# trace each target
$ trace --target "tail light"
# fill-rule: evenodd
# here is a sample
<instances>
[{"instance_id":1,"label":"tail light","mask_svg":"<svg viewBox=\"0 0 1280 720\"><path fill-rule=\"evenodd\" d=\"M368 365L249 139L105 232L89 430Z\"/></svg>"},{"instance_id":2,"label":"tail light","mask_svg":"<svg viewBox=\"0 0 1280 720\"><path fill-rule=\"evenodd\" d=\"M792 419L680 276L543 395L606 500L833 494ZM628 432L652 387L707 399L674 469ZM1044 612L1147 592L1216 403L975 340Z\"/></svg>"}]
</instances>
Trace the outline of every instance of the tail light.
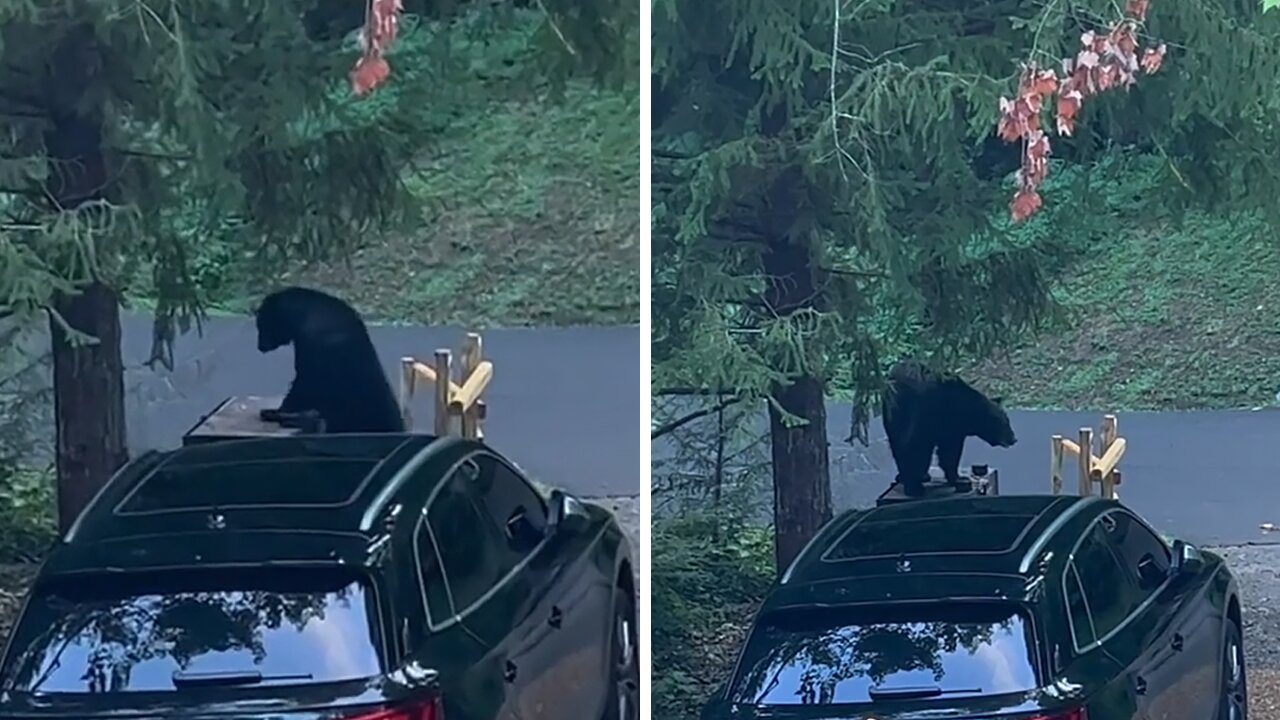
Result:
<instances>
[{"instance_id":1,"label":"tail light","mask_svg":"<svg viewBox=\"0 0 1280 720\"><path fill-rule=\"evenodd\" d=\"M1036 716L1029 720L1088 720L1088 714L1084 708L1077 708L1050 715Z\"/></svg>"},{"instance_id":2,"label":"tail light","mask_svg":"<svg viewBox=\"0 0 1280 720\"><path fill-rule=\"evenodd\" d=\"M411 705L377 711L344 718L341 720L444 720L442 701L438 696L426 702L420 701Z\"/></svg>"}]
</instances>

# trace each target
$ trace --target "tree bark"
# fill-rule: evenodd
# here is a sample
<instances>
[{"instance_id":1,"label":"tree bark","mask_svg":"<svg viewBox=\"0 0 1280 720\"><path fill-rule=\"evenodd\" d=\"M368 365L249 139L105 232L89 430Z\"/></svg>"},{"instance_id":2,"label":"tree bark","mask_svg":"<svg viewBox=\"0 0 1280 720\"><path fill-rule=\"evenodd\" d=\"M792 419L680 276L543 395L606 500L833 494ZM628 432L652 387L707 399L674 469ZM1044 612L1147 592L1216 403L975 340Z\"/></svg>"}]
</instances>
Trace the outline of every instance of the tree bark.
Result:
<instances>
[{"instance_id":1,"label":"tree bark","mask_svg":"<svg viewBox=\"0 0 1280 720\"><path fill-rule=\"evenodd\" d=\"M825 405L825 382L811 373L802 372L793 377L790 384L776 384L771 394L774 401L789 413L808 421L803 426L787 427L778 408L771 403L769 408L774 486L775 554L778 572L782 574L806 543L832 518L832 507ZM763 268L769 280L765 295L766 302L778 315L787 316L804 309L820 309L821 293L816 286L810 245L801 239L779 238L770 243L762 258Z\"/></svg>"},{"instance_id":2,"label":"tree bark","mask_svg":"<svg viewBox=\"0 0 1280 720\"><path fill-rule=\"evenodd\" d=\"M783 572L805 545L832 517L832 506L829 467L829 452L826 428L825 394L821 383L814 377L802 377L787 387L774 389L773 399L787 411L808 421L806 425L790 428L784 424L782 416L772 403L769 407L773 474L774 480L775 553L779 575Z\"/></svg>"},{"instance_id":3,"label":"tree bark","mask_svg":"<svg viewBox=\"0 0 1280 720\"><path fill-rule=\"evenodd\" d=\"M118 294L99 277L73 278L83 283L81 293L54 296L51 306L71 328L96 339L97 343L72 345L59 322L50 315L54 371L58 519L64 532L105 482L127 460L119 304ZM49 170L45 189L55 212L73 212L88 202L113 199L115 174L109 170L104 144L102 107L87 101L98 82L103 60L93 27L86 23L69 28L50 62L44 100L50 124L43 135Z\"/></svg>"},{"instance_id":4,"label":"tree bark","mask_svg":"<svg viewBox=\"0 0 1280 720\"><path fill-rule=\"evenodd\" d=\"M57 298L53 306L72 328L96 338L98 343L72 347L59 323L50 318L53 343L54 387L56 428L57 499L59 527L65 531L98 490L127 459L120 321L117 295L111 288L95 282L78 295Z\"/></svg>"}]
</instances>

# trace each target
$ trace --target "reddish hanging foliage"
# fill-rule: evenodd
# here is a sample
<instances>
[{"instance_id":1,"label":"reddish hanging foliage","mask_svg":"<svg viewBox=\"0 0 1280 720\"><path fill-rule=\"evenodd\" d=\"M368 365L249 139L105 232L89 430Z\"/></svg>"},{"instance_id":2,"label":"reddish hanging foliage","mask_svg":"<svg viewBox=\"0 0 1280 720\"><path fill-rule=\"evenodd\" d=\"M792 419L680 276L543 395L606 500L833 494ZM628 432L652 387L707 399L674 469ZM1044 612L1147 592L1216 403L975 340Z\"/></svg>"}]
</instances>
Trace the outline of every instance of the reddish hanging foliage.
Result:
<instances>
[{"instance_id":1,"label":"reddish hanging foliage","mask_svg":"<svg viewBox=\"0 0 1280 720\"><path fill-rule=\"evenodd\" d=\"M360 43L363 51L349 75L353 92L357 95L364 95L382 84L390 76L390 66L382 55L396 39L399 15L403 10L402 0L368 0L365 25L360 34Z\"/></svg>"},{"instance_id":2,"label":"reddish hanging foliage","mask_svg":"<svg viewBox=\"0 0 1280 720\"><path fill-rule=\"evenodd\" d=\"M1150 0L1127 0L1125 16L1106 34L1087 32L1081 36L1081 48L1075 57L1063 60L1061 73L1039 68L1033 63L1024 64L1015 99L1000 98L997 134L1007 142L1023 142L1022 164L1016 175L1016 190L1010 208L1012 221L1020 222L1038 211L1043 203L1038 191L1046 176L1051 148L1048 137L1041 125L1041 112L1046 105L1053 108L1057 133L1064 136L1072 135L1082 103L1088 97L1117 88L1128 88L1136 82L1139 73L1151 74L1159 70L1168 48L1162 43L1139 52L1137 29L1148 13Z\"/></svg>"}]
</instances>

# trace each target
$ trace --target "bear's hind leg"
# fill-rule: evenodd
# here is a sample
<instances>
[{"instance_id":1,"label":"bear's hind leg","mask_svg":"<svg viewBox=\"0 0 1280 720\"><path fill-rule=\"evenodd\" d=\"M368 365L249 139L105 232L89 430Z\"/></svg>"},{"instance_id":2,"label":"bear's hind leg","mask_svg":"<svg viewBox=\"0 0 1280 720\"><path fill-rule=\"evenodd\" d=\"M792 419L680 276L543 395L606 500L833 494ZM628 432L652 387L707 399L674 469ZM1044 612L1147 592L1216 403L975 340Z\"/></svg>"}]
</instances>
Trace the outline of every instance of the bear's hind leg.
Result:
<instances>
[{"instance_id":1,"label":"bear's hind leg","mask_svg":"<svg viewBox=\"0 0 1280 720\"><path fill-rule=\"evenodd\" d=\"M959 469L962 456L965 437L961 436L941 439L938 443L937 450L938 464L948 482L953 485L958 484L961 480Z\"/></svg>"},{"instance_id":2,"label":"bear's hind leg","mask_svg":"<svg viewBox=\"0 0 1280 720\"><path fill-rule=\"evenodd\" d=\"M924 484L928 479L928 468L932 453L932 445L927 445L920 437L922 430L916 425L904 422L894 425L888 435L891 453L897 470L895 480L902 488L905 495L917 497L924 495Z\"/></svg>"},{"instance_id":3,"label":"bear's hind leg","mask_svg":"<svg viewBox=\"0 0 1280 720\"><path fill-rule=\"evenodd\" d=\"M932 454L932 447L922 443L912 444L902 448L902 459L897 463L898 469L897 481L907 496L919 497L924 495L924 485L929 479L928 469Z\"/></svg>"}]
</instances>

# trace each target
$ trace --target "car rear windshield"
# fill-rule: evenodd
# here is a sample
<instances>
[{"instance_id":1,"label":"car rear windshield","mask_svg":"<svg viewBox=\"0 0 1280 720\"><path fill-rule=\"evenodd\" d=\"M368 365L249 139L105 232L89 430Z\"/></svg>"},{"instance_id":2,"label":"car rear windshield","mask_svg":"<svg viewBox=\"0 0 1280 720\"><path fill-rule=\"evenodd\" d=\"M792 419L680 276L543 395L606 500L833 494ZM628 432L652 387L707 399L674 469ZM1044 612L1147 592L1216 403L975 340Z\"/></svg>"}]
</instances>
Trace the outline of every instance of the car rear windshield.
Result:
<instances>
[{"instance_id":1,"label":"car rear windshield","mask_svg":"<svg viewBox=\"0 0 1280 720\"><path fill-rule=\"evenodd\" d=\"M1002 694L1030 690L1037 686L1030 624L1016 606L1005 604L974 605L785 610L762 616L749 637L729 699L735 703L755 705L811 705L883 703L895 700Z\"/></svg>"},{"instance_id":2,"label":"car rear windshield","mask_svg":"<svg viewBox=\"0 0 1280 720\"><path fill-rule=\"evenodd\" d=\"M221 684L246 686L281 683L329 682L377 676L381 670L374 596L367 581L353 573L334 569L271 568L114 575L79 576L37 585L18 626L5 663L3 683L11 691L39 693L89 693L178 690L222 677Z\"/></svg>"}]
</instances>

